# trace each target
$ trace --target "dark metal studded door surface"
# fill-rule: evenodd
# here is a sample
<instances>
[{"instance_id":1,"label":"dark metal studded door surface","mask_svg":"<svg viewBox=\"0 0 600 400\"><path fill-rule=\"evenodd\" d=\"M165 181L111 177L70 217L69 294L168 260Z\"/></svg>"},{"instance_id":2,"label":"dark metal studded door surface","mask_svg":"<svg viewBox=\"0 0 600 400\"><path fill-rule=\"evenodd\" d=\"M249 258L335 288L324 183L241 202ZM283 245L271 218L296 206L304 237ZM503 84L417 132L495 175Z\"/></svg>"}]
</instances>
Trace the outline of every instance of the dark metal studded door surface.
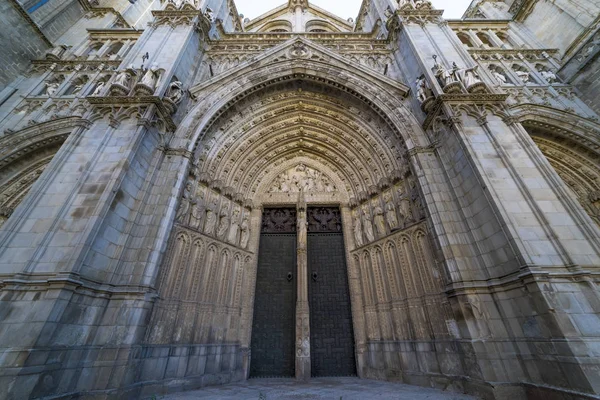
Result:
<instances>
[{"instance_id":1,"label":"dark metal studded door surface","mask_svg":"<svg viewBox=\"0 0 600 400\"><path fill-rule=\"evenodd\" d=\"M295 328L296 278L296 211L292 209L268 209L264 211L258 261L256 288L251 345L251 354L250 377L292 377L295 373Z\"/></svg>"},{"instance_id":2,"label":"dark metal studded door surface","mask_svg":"<svg viewBox=\"0 0 600 400\"><path fill-rule=\"evenodd\" d=\"M310 331L311 335L311 371L313 377L326 376L349 376L356 375L355 354L349 290L347 275L344 240L341 228L341 219L338 209L322 208L308 208L308 231L307 248L309 280Z\"/></svg>"}]
</instances>

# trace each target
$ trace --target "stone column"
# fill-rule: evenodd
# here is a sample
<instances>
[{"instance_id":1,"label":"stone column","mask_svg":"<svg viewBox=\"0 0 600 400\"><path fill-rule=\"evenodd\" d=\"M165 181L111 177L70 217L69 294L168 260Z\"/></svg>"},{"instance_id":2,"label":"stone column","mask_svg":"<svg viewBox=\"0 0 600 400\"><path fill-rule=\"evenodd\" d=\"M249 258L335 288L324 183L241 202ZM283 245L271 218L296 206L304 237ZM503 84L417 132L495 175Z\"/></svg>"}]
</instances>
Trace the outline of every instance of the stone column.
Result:
<instances>
[{"instance_id":1,"label":"stone column","mask_svg":"<svg viewBox=\"0 0 600 400\"><path fill-rule=\"evenodd\" d=\"M308 292L307 243L307 228L306 205L302 192L297 205L297 265L297 294L296 317L296 378L299 380L309 380L311 376L310 344L310 329Z\"/></svg>"}]
</instances>

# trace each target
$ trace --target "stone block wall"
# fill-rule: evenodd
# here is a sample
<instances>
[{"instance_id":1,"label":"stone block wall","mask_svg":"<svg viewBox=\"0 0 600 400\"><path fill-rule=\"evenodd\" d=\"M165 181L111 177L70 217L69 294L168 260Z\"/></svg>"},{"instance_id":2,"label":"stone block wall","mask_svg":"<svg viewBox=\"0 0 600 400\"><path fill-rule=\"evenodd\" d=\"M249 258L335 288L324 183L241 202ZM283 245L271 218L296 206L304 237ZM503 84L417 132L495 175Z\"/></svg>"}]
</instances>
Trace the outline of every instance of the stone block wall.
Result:
<instances>
[{"instance_id":1,"label":"stone block wall","mask_svg":"<svg viewBox=\"0 0 600 400\"><path fill-rule=\"evenodd\" d=\"M0 54L0 92L15 80L19 75L24 73L29 68L31 60L42 56L45 51L50 47L51 43L26 15L24 11L16 1L12 0L7 0L0 3L0 35L3 39L3 50Z\"/></svg>"}]
</instances>

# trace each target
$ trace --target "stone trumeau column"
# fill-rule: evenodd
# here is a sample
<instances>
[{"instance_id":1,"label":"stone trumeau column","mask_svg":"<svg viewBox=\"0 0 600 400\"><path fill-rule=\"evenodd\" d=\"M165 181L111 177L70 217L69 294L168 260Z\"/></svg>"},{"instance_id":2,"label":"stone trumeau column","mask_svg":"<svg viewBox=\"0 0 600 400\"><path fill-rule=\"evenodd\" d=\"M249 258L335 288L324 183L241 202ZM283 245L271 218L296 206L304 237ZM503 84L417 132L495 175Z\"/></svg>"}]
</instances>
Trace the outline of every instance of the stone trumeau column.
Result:
<instances>
[{"instance_id":1,"label":"stone trumeau column","mask_svg":"<svg viewBox=\"0 0 600 400\"><path fill-rule=\"evenodd\" d=\"M119 389L130 387L139 381L140 351L136 348L143 338L155 295L154 285L158 267L174 217L178 189L187 177L191 154L184 149L169 148L169 140L188 100L184 93L194 80L210 23L201 10L186 1L179 8L165 1L163 10L153 12L154 19L99 96L89 96L88 128L73 132L0 232L0 344L0 398L12 399L100 391L126 397Z\"/></svg>"},{"instance_id":2,"label":"stone trumeau column","mask_svg":"<svg viewBox=\"0 0 600 400\"><path fill-rule=\"evenodd\" d=\"M296 364L295 372L297 380L309 380L311 376L310 337L310 322L308 292L308 275L307 252L307 205L304 197L304 193L300 192L297 208L297 283L296 326Z\"/></svg>"},{"instance_id":3,"label":"stone trumeau column","mask_svg":"<svg viewBox=\"0 0 600 400\"><path fill-rule=\"evenodd\" d=\"M413 93L412 106L428 146L408 144L412 167L426 201L430 229L446 272L446 293L452 306L457 327L449 330L456 340L452 351L457 351L463 360L461 370L441 366L442 373L468 377L464 381L471 391L492 398L523 398L570 390L580 393L600 393L599 359L595 350L600 324L597 314L600 310L600 301L594 281L598 279L600 246L598 228L587 215L520 124L513 118L505 101L507 95L482 78L471 68L476 65L451 29L428 1L402 1L393 15L388 11L387 27L390 32L397 62ZM385 10L387 2L375 1L373 10Z\"/></svg>"}]
</instances>

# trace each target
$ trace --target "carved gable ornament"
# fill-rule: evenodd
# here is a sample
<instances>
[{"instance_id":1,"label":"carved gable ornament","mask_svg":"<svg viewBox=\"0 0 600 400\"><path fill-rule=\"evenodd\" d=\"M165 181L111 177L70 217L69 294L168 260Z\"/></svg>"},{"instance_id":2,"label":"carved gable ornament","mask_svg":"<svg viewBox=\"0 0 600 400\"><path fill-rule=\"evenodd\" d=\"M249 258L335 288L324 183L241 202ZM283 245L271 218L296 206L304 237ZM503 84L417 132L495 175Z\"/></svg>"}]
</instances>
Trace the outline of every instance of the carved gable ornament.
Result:
<instances>
[{"instance_id":1,"label":"carved gable ornament","mask_svg":"<svg viewBox=\"0 0 600 400\"><path fill-rule=\"evenodd\" d=\"M297 193L301 192L308 193L327 193L336 192L337 189L330 178L321 172L311 168L303 164L298 165L278 175L270 186L269 192L274 193Z\"/></svg>"}]
</instances>

